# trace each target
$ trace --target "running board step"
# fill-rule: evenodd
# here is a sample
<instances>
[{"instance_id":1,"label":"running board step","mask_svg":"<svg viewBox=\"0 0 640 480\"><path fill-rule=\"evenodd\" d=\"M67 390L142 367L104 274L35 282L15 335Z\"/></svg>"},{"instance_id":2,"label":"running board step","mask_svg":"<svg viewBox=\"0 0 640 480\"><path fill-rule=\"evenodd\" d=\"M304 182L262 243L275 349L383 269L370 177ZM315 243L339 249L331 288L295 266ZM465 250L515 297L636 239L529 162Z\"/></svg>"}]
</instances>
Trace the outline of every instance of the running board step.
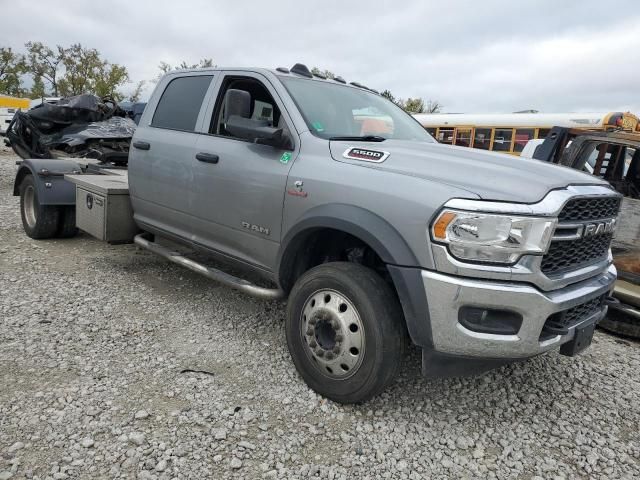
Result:
<instances>
[{"instance_id":1,"label":"running board step","mask_svg":"<svg viewBox=\"0 0 640 480\"><path fill-rule=\"evenodd\" d=\"M172 262L187 268L208 278L255 297L268 300L275 300L284 298L284 292L280 289L271 289L258 286L245 280L226 273L220 270L206 266L187 258L180 253L160 245L148 239L147 234L143 233L134 237L134 243L139 246L159 255L167 259Z\"/></svg>"}]
</instances>

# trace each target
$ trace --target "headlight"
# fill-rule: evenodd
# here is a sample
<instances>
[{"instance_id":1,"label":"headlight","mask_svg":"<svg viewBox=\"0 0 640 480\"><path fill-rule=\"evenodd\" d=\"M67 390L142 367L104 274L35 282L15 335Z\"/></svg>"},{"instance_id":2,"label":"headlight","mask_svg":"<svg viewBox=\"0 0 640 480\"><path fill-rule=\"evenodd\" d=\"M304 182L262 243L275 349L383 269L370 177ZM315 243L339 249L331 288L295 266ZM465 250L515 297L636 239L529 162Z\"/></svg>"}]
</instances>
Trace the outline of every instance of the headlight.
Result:
<instances>
[{"instance_id":1,"label":"headlight","mask_svg":"<svg viewBox=\"0 0 640 480\"><path fill-rule=\"evenodd\" d=\"M515 263L523 254L542 254L546 252L553 232L556 220L547 218L516 216L459 211L447 209L441 212L431 226L431 235L434 242L446 244L451 254L459 259L477 262L496 263Z\"/></svg>"}]
</instances>

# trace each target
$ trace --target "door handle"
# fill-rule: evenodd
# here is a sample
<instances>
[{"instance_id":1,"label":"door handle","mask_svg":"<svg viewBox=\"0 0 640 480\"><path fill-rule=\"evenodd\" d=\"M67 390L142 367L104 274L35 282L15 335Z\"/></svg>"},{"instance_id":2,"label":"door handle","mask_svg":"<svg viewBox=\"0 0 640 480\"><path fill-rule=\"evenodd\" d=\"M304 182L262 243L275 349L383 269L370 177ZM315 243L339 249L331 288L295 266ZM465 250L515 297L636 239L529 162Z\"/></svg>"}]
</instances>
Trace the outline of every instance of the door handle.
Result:
<instances>
[{"instance_id":1,"label":"door handle","mask_svg":"<svg viewBox=\"0 0 640 480\"><path fill-rule=\"evenodd\" d=\"M150 145L148 142L140 141L135 141L137 142L133 142L133 146L137 149L144 150L148 150L150 149Z\"/></svg>"},{"instance_id":2,"label":"door handle","mask_svg":"<svg viewBox=\"0 0 640 480\"><path fill-rule=\"evenodd\" d=\"M202 162L207 163L217 164L219 160L219 156L218 155L207 153L201 152L196 154L196 159Z\"/></svg>"}]
</instances>

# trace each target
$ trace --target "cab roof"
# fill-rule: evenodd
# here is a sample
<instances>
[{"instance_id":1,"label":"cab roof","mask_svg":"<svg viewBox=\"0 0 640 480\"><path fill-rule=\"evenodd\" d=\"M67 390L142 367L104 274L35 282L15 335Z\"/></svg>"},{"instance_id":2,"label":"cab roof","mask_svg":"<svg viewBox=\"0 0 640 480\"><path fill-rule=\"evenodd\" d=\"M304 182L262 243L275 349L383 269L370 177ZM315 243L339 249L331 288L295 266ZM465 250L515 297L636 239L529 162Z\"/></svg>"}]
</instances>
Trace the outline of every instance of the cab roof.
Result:
<instances>
[{"instance_id":1,"label":"cab roof","mask_svg":"<svg viewBox=\"0 0 640 480\"><path fill-rule=\"evenodd\" d=\"M174 76L185 73L225 71L227 70L253 72L258 73L269 73L281 77L293 77L311 80L333 82L348 86L365 90L379 95L379 92L357 82L348 82L340 76L336 76L333 78L327 78L325 75L311 72L306 65L297 62L293 67L289 68L283 67L278 67L273 69L261 68L237 67L212 67L189 69L183 69L170 71L166 75Z\"/></svg>"}]
</instances>

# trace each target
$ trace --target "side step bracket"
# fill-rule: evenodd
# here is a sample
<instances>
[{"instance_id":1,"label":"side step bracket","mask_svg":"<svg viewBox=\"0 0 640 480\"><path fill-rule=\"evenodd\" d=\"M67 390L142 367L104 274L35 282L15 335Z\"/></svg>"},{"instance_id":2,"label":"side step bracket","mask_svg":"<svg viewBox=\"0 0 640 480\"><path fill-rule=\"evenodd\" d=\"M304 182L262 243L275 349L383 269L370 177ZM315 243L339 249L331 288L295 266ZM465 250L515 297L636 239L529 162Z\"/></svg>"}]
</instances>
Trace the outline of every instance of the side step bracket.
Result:
<instances>
[{"instance_id":1,"label":"side step bracket","mask_svg":"<svg viewBox=\"0 0 640 480\"><path fill-rule=\"evenodd\" d=\"M208 278L255 297L267 300L275 300L284 298L284 292L280 289L271 289L258 286L248 281L234 276L217 269L209 267L194 261L184 256L179 252L172 250L152 241L147 238L147 234L143 233L134 237L134 243L139 246L159 255L167 259L172 262L187 268Z\"/></svg>"}]
</instances>

